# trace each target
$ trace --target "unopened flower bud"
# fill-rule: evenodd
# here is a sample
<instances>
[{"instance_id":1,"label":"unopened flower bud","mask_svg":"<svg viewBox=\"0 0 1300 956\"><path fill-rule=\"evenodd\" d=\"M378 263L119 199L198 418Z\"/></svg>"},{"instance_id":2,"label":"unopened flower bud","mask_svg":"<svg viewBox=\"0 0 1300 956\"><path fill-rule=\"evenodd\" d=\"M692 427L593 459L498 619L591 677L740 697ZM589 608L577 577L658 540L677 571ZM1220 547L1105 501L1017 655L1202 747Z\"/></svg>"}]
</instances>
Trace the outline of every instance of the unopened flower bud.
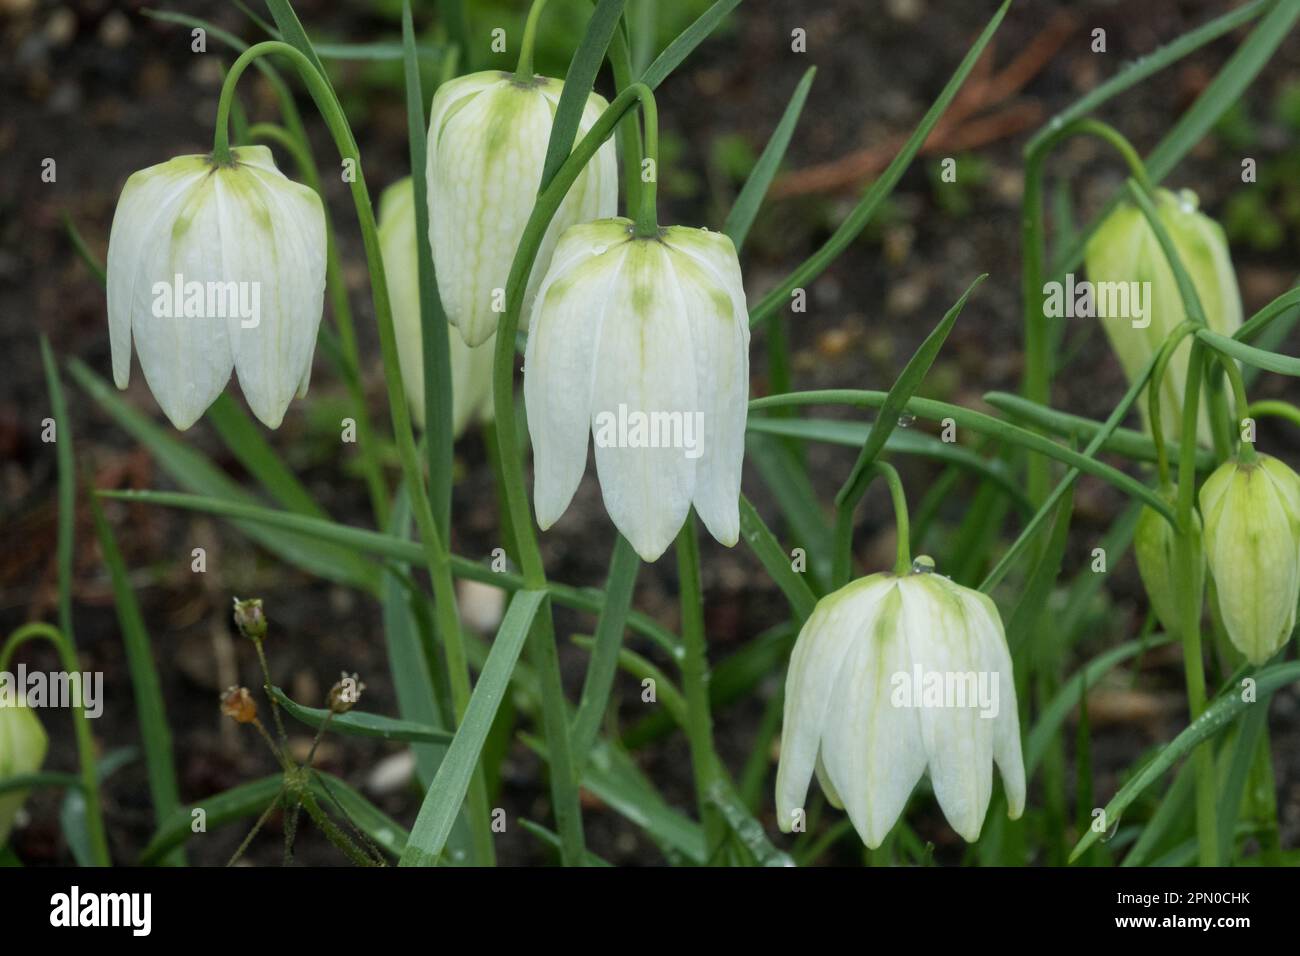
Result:
<instances>
[{"instance_id":1,"label":"unopened flower bud","mask_svg":"<svg viewBox=\"0 0 1300 956\"><path fill-rule=\"evenodd\" d=\"M462 76L440 85L431 104L427 159L430 218L429 233L440 295L448 318L471 347L483 344L497 331L505 289L516 249L537 197L556 107L565 84L560 80L537 76L525 84L509 73L486 71ZM526 288L520 328L525 328L531 302L559 236L572 224L612 215L617 211L617 162L613 138L604 143L574 182L546 231ZM588 97L574 142L579 141L609 104L594 91Z\"/></svg>"},{"instance_id":2,"label":"unopened flower bud","mask_svg":"<svg viewBox=\"0 0 1300 956\"><path fill-rule=\"evenodd\" d=\"M244 724L253 722L257 717L257 704L246 687L232 686L223 693L220 700L220 705L222 714Z\"/></svg>"},{"instance_id":3,"label":"unopened flower bud","mask_svg":"<svg viewBox=\"0 0 1300 956\"><path fill-rule=\"evenodd\" d=\"M33 710L22 703L12 704L0 704L0 782L22 775L30 774L39 770L44 760L48 744L47 735ZM0 848L5 845L18 812L27 796L26 789L0 794Z\"/></svg>"},{"instance_id":4,"label":"unopened flower bud","mask_svg":"<svg viewBox=\"0 0 1300 956\"><path fill-rule=\"evenodd\" d=\"M1207 562L1215 583L1220 615L1232 644L1254 665L1264 664L1285 643L1294 628L1300 591L1300 476L1277 458L1260 454L1251 462L1230 461L1224 463L1206 480L1200 492Z\"/></svg>"},{"instance_id":5,"label":"unopened flower bud","mask_svg":"<svg viewBox=\"0 0 1300 956\"><path fill-rule=\"evenodd\" d=\"M1168 521L1152 507L1145 506L1140 513L1134 537L1134 551L1140 576L1156 616L1167 634L1180 633L1179 603L1177 597L1176 533ZM1192 514L1194 544L1197 554L1194 602L1200 608L1204 591L1204 552L1202 546L1202 523L1199 514L1193 509ZM1173 495L1165 495L1172 505Z\"/></svg>"},{"instance_id":6,"label":"unopened flower bud","mask_svg":"<svg viewBox=\"0 0 1300 956\"><path fill-rule=\"evenodd\" d=\"M422 328L419 294L413 181L408 176L389 187L380 198L379 237L399 350L399 362L412 420L420 427L425 427L424 370ZM458 438L472 420L487 422L493 419L492 375L493 371L493 337L477 347L467 347L459 331L449 326L449 352L452 388L452 433Z\"/></svg>"},{"instance_id":7,"label":"unopened flower bud","mask_svg":"<svg viewBox=\"0 0 1300 956\"><path fill-rule=\"evenodd\" d=\"M245 637L254 640L261 640L267 634L267 623L264 613L261 599L252 599L242 600L234 598L234 621L241 634Z\"/></svg>"},{"instance_id":8,"label":"unopened flower bud","mask_svg":"<svg viewBox=\"0 0 1300 956\"><path fill-rule=\"evenodd\" d=\"M366 685L357 679L357 674L348 675L345 671L340 680L333 685L328 695L328 707L334 714L343 714L351 710L359 700Z\"/></svg>"},{"instance_id":9,"label":"unopened flower bud","mask_svg":"<svg viewBox=\"0 0 1300 956\"><path fill-rule=\"evenodd\" d=\"M1103 294L1107 301L1129 302L1125 314L1102 317L1098 306L1099 319L1130 382L1141 372L1172 331L1188 318L1175 277L1156 236L1141 210L1130 203L1122 203L1101 223L1086 246L1085 265L1099 307ZM1197 197L1189 189L1176 193L1161 188L1156 191L1157 214L1191 279L1211 331L1230 337L1243 323L1241 301L1225 235L1220 225L1197 210ZM1167 441L1180 439L1182 399L1186 387L1190 341L1184 340L1174 353L1163 380L1160 394L1162 425ZM1205 399L1202 392L1200 415L1199 440L1205 445L1211 442ZM1112 297L1100 287L1100 283L1122 283L1123 298ZM1145 401L1140 404L1145 421L1149 407ZM1137 302L1145 305L1145 314L1139 315Z\"/></svg>"}]
</instances>

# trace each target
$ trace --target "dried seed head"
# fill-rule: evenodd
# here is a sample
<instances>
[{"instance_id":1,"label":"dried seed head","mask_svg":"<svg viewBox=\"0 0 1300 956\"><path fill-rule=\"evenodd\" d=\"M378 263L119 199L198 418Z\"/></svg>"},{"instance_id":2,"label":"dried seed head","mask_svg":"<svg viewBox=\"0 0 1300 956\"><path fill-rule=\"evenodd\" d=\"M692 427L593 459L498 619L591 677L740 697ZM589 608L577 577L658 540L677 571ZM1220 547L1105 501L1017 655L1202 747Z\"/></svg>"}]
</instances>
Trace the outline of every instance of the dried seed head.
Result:
<instances>
[{"instance_id":1,"label":"dried seed head","mask_svg":"<svg viewBox=\"0 0 1300 956\"><path fill-rule=\"evenodd\" d=\"M335 714L342 714L350 711L359 700L366 685L359 681L356 674L348 675L345 671L341 676L340 681L335 683L328 694L328 707Z\"/></svg>"},{"instance_id":2,"label":"dried seed head","mask_svg":"<svg viewBox=\"0 0 1300 956\"><path fill-rule=\"evenodd\" d=\"M262 605L262 599L256 599L241 600L234 597L234 621L242 635L253 640L260 640L267 634L267 624Z\"/></svg>"},{"instance_id":3,"label":"dried seed head","mask_svg":"<svg viewBox=\"0 0 1300 956\"><path fill-rule=\"evenodd\" d=\"M232 686L222 694L220 704L222 713L240 723L250 723L257 719L257 706L248 689L241 686Z\"/></svg>"}]
</instances>

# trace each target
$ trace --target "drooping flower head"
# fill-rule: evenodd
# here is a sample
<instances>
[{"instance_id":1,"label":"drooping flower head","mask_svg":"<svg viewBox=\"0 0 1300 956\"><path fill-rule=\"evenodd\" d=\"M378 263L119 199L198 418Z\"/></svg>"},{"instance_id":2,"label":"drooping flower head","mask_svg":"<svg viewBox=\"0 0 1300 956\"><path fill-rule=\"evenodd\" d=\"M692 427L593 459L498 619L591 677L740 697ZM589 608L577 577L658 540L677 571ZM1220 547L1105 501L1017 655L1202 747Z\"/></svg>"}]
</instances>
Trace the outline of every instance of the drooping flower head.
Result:
<instances>
[{"instance_id":1,"label":"drooping flower head","mask_svg":"<svg viewBox=\"0 0 1300 956\"><path fill-rule=\"evenodd\" d=\"M1124 296L1149 289L1148 314L1138 319L1131 306L1127 313L1099 319L1130 382L1134 380L1171 333L1188 318L1176 280L1158 240L1141 210L1130 203L1122 203L1103 220L1086 246L1085 265L1097 299L1110 295L1099 287L1099 283L1124 283ZM1230 337L1242 324L1241 300L1223 227L1199 211L1197 197L1189 189L1176 193L1161 188L1156 191L1157 214L1191 279L1211 331ZM1161 385L1161 417L1166 440L1178 441L1181 424L1182 397L1186 388L1190 341L1184 340L1175 350ZM1202 392L1200 416L1200 442L1211 443L1205 399ZM1145 420L1148 404L1140 405Z\"/></svg>"},{"instance_id":2,"label":"drooping flower head","mask_svg":"<svg viewBox=\"0 0 1300 956\"><path fill-rule=\"evenodd\" d=\"M181 431L193 424L224 389L234 369L253 413L269 428L279 427L291 398L306 393L323 302L326 250L325 218L319 195L282 175L264 145L232 148L230 164L216 164L206 155L181 156L133 174L125 185L114 214L107 259L107 295L114 380L120 389L128 386L133 342L149 387L170 421Z\"/></svg>"},{"instance_id":3,"label":"drooping flower head","mask_svg":"<svg viewBox=\"0 0 1300 956\"><path fill-rule=\"evenodd\" d=\"M677 534L693 505L713 537L730 547L739 535L738 503L747 407L750 327L736 248L726 236L700 229L669 227L648 238L636 237L631 220L615 218L573 226L561 237L535 302L525 358L524 392L535 461L535 504L539 526L546 530L564 513L585 470L589 432L594 435L596 464L606 510L618 528L645 561L657 559Z\"/></svg>"},{"instance_id":4,"label":"drooping flower head","mask_svg":"<svg viewBox=\"0 0 1300 956\"><path fill-rule=\"evenodd\" d=\"M1248 462L1233 460L1225 462L1206 480L1199 493L1207 561L1214 582L1219 611L1232 644L1254 665L1264 664L1286 641L1294 628L1300 591L1300 476L1277 458L1261 454Z\"/></svg>"},{"instance_id":5,"label":"drooping flower head","mask_svg":"<svg viewBox=\"0 0 1300 956\"><path fill-rule=\"evenodd\" d=\"M1176 634L1182 631L1178 613L1176 563L1176 534L1169 522L1153 508L1145 505L1140 513L1134 537L1134 552L1140 576L1156 616L1166 633ZM1198 556L1194 586L1196 607L1201 607L1205 578L1202 523L1199 514L1193 509L1191 514L1195 549ZM1165 495L1172 505L1176 496L1172 491Z\"/></svg>"},{"instance_id":6,"label":"drooping flower head","mask_svg":"<svg viewBox=\"0 0 1300 956\"><path fill-rule=\"evenodd\" d=\"M901 575L879 573L858 580L821 599L800 632L789 665L776 793L779 826L787 832L797 826L814 772L831 804L846 809L864 844L876 849L899 818L918 779L928 771L937 801L954 830L970 843L978 839L991 795L994 762L999 767L1012 820L1024 811L1025 783L1012 665L1000 617L991 599L931 571L933 563L921 557L917 572Z\"/></svg>"},{"instance_id":7,"label":"drooping flower head","mask_svg":"<svg viewBox=\"0 0 1300 956\"><path fill-rule=\"evenodd\" d=\"M413 180L408 176L389 187L381 196L379 218L379 236L399 351L399 362L412 419L419 427L424 427L424 364L420 312ZM466 346L460 334L449 327L449 351L452 386L452 427L454 436L459 437L472 420L489 421L493 418L492 382L493 360L492 339L477 348Z\"/></svg>"},{"instance_id":8,"label":"drooping flower head","mask_svg":"<svg viewBox=\"0 0 1300 956\"><path fill-rule=\"evenodd\" d=\"M465 75L440 85L433 99L428 137L429 231L439 290L447 317L471 347L483 344L495 332L504 306L504 292L515 251L536 199L555 112L563 86L562 81L538 76L521 84L512 73L488 71ZM521 316L526 321L534 295L560 234L573 224L617 213L617 173L615 147L612 139L603 144L572 185L545 234L527 286ZM577 140L583 136L608 104L600 95L591 92L580 122Z\"/></svg>"}]
</instances>

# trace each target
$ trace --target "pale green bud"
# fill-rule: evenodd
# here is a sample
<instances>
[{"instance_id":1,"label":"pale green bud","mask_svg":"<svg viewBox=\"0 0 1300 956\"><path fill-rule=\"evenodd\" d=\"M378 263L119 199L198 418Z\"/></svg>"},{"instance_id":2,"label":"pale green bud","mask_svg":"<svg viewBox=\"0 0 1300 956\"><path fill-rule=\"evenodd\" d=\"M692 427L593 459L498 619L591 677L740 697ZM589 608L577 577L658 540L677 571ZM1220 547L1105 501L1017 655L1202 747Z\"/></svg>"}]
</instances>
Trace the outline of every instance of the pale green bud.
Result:
<instances>
[{"instance_id":1,"label":"pale green bud","mask_svg":"<svg viewBox=\"0 0 1300 956\"><path fill-rule=\"evenodd\" d=\"M1176 281L1158 240L1140 209L1130 203L1122 203L1102 222L1087 244L1085 258L1088 279L1096 286L1101 283L1148 283L1147 316L1098 317L1131 383L1176 327L1188 318ZM1241 301L1225 234L1219 224L1197 210L1197 197L1189 189L1176 193L1161 188L1156 191L1156 211L1194 285L1210 330L1230 337L1242 324ZM1178 440L1181 426L1182 397L1186 388L1190 340L1185 339L1175 351L1161 385L1161 417L1166 440ZM1211 442L1205 400L1202 393L1198 439L1205 445ZM1146 402L1141 402L1141 411L1148 428Z\"/></svg>"},{"instance_id":2,"label":"pale green bud","mask_svg":"<svg viewBox=\"0 0 1300 956\"><path fill-rule=\"evenodd\" d=\"M637 238L628 219L608 219L571 227L561 238L536 299L525 357L524 392L534 455L536 517L541 528L549 528L566 510L586 468L589 432L593 435L597 468L605 507L614 523L646 562L657 559L677 535L692 505L714 538L731 547L740 535L738 503L748 401L750 324L735 245L724 234L672 226L649 238Z\"/></svg>"},{"instance_id":3,"label":"pale green bud","mask_svg":"<svg viewBox=\"0 0 1300 956\"><path fill-rule=\"evenodd\" d=\"M554 115L564 85L561 80L539 77L523 84L511 73L485 71L456 78L439 86L431 106L427 159L430 217L429 233L440 295L450 324L457 326L467 345L480 346L496 332L504 304L504 292L517 246L537 198ZM572 185L546 231L526 287L520 327L525 328L534 295L559 236L571 225L617 213L617 166L614 139L603 144ZM581 118L575 144L588 131L608 105L601 95L590 93Z\"/></svg>"},{"instance_id":4,"label":"pale green bud","mask_svg":"<svg viewBox=\"0 0 1300 956\"><path fill-rule=\"evenodd\" d=\"M1166 633L1177 634L1181 632L1177 583L1176 534L1169 522L1158 512L1148 506L1144 506L1139 516L1134 539L1134 551L1140 576L1156 616ZM1204 554L1202 546L1202 524L1199 514L1193 509L1192 514L1194 544L1197 554L1194 602L1199 612L1204 594ZM1173 504L1173 494L1165 494L1165 498Z\"/></svg>"},{"instance_id":5,"label":"pale green bud","mask_svg":"<svg viewBox=\"0 0 1300 956\"><path fill-rule=\"evenodd\" d=\"M978 839L990 800L994 763L999 768L1012 820L1024 812L1025 780L1012 664L1000 615L989 597L928 570L934 563L918 559L915 572L901 576L883 573L860 579L820 600L799 634L789 665L776 796L779 825L785 832L795 828L814 772L832 805L845 807L864 844L879 847L902 812L917 781L927 770L940 807L954 830L970 843Z\"/></svg>"},{"instance_id":6,"label":"pale green bud","mask_svg":"<svg viewBox=\"0 0 1300 956\"><path fill-rule=\"evenodd\" d=\"M412 420L422 428L425 422L423 346L420 315L413 179L406 177L385 190L380 201L379 236L399 352L399 361ZM487 422L493 419L492 387L494 336L475 348L467 346L458 332L449 326L449 352L452 386L452 428L454 437L459 437L471 421Z\"/></svg>"},{"instance_id":7,"label":"pale green bud","mask_svg":"<svg viewBox=\"0 0 1300 956\"><path fill-rule=\"evenodd\" d=\"M133 174L127 181L115 210L107 257L107 300L114 381L120 389L128 386L133 339L147 383L164 412L178 430L190 427L225 388L233 368L253 413L269 428L279 427L291 398L306 394L323 302L326 254L325 212L316 192L283 176L265 146L246 146L231 150L232 163L215 166L208 155L182 156Z\"/></svg>"},{"instance_id":8,"label":"pale green bud","mask_svg":"<svg viewBox=\"0 0 1300 956\"><path fill-rule=\"evenodd\" d=\"M0 703L0 781L37 772L44 761L48 743L47 736L33 710L20 703ZM27 790L0 794L0 848L6 844L16 816L27 795Z\"/></svg>"},{"instance_id":9,"label":"pale green bud","mask_svg":"<svg viewBox=\"0 0 1300 956\"><path fill-rule=\"evenodd\" d=\"M1294 627L1300 591L1300 477L1280 460L1261 454L1253 462L1226 461L1205 482L1199 495L1208 565L1215 583L1220 615L1231 642L1252 664L1263 664L1287 641Z\"/></svg>"}]
</instances>

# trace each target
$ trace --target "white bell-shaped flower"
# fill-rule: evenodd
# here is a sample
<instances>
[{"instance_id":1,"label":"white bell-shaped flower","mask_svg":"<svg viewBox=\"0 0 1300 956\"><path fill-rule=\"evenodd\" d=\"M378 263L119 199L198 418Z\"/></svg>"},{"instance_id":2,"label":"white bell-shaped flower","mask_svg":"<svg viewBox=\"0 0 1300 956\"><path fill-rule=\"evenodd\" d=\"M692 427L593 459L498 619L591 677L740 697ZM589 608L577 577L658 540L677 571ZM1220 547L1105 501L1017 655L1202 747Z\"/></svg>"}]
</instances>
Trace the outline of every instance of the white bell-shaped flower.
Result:
<instances>
[{"instance_id":1,"label":"white bell-shaped flower","mask_svg":"<svg viewBox=\"0 0 1300 956\"><path fill-rule=\"evenodd\" d=\"M431 244L440 295L448 318L470 346L480 345L495 333L504 306L505 288L517 246L536 200L555 111L563 88L563 81L542 77L521 84L513 74L485 70L441 84L432 102L427 151ZM617 213L617 163L613 138L604 143L574 182L544 235L525 294L521 319L526 322L536 288L547 267L558 237L571 225ZM609 104L594 92L588 98L575 141L580 140Z\"/></svg>"},{"instance_id":2,"label":"white bell-shaped flower","mask_svg":"<svg viewBox=\"0 0 1300 956\"><path fill-rule=\"evenodd\" d=\"M418 426L424 427L424 370L420 311L413 179L406 177L389 187L380 198L379 237L399 349L399 362L412 418ZM489 422L493 416L492 380L493 368L493 340L474 348L465 345L459 333L449 327L450 365L452 384L452 435L459 437L471 421Z\"/></svg>"},{"instance_id":3,"label":"white bell-shaped flower","mask_svg":"<svg viewBox=\"0 0 1300 956\"><path fill-rule=\"evenodd\" d=\"M1001 774L1012 820L1024 811L1025 781L1012 665L999 613L990 598L927 570L900 575L879 573L858 580L821 599L799 634L788 670L776 798L779 827L788 832L798 824L814 771L830 803L846 809L861 839L872 849L879 846L901 814L918 779L928 770L935 795L949 823L967 842L978 839L990 800L994 761Z\"/></svg>"},{"instance_id":4,"label":"white bell-shaped flower","mask_svg":"<svg viewBox=\"0 0 1300 956\"><path fill-rule=\"evenodd\" d=\"M160 406L176 428L184 430L196 421L227 385L233 367L252 411L268 428L278 427L293 396L305 394L321 315L325 280L326 237L323 205L314 191L283 176L264 145L232 148L230 164L214 164L208 155L182 156L132 174L123 188L112 223L107 260L107 296L114 381L120 389L128 384L133 340L146 380Z\"/></svg>"},{"instance_id":5,"label":"white bell-shaped flower","mask_svg":"<svg viewBox=\"0 0 1300 956\"><path fill-rule=\"evenodd\" d=\"M594 433L596 465L605 506L613 522L645 561L655 561L673 540L693 505L711 534L724 545L733 546L739 535L738 503L747 409L750 332L742 277L734 245L724 234L672 226L649 238L634 237L631 220L610 219L571 227L561 238L536 300L525 356L524 392L535 461L535 506L539 525L546 530L564 513L586 468L588 432Z\"/></svg>"}]
</instances>

